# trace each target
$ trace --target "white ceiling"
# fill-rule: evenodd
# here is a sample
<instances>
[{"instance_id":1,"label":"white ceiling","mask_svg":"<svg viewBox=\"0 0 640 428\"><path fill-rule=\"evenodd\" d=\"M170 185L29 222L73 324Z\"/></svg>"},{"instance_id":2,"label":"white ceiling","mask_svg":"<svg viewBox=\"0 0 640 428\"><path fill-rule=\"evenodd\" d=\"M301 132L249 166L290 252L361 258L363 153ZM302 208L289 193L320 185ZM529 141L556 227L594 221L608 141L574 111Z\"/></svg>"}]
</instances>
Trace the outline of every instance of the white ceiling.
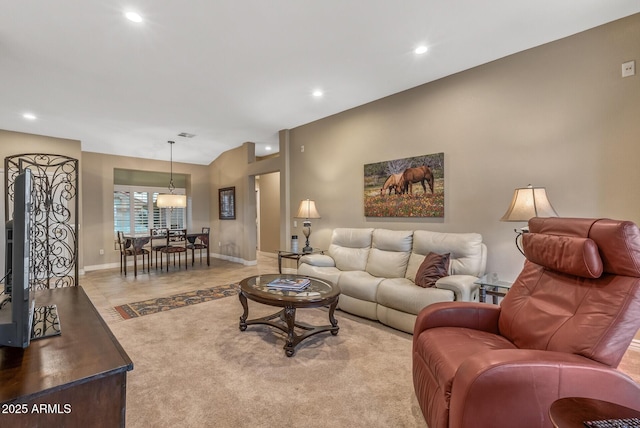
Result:
<instances>
[{"instance_id":1,"label":"white ceiling","mask_svg":"<svg viewBox=\"0 0 640 428\"><path fill-rule=\"evenodd\" d=\"M438 0L194 0L186 1L152 0L111 1L103 0L4 0L0 9L0 129L81 140L83 151L168 160L168 140L175 140L173 160L207 165L223 152L247 141L255 142L257 155L267 154L265 147L270 144L277 152L278 130L292 128L398 92L536 46L639 12L639 0ZM139 25L124 19L124 10L135 10L145 18ZM424 43L430 50L419 57L412 50ZM176 136L180 131L198 135L193 140ZM21 116L30 111L39 118L30 122ZM322 99L311 96L315 88L325 91Z\"/></svg>"}]
</instances>

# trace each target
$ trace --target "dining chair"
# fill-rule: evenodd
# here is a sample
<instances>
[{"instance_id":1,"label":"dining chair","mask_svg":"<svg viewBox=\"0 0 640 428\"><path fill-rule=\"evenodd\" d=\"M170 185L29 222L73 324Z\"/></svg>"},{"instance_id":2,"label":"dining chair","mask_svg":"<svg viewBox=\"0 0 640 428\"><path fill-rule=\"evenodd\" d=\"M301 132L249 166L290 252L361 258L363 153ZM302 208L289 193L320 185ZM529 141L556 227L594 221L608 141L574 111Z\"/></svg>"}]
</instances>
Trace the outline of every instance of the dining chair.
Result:
<instances>
[{"instance_id":1,"label":"dining chair","mask_svg":"<svg viewBox=\"0 0 640 428\"><path fill-rule=\"evenodd\" d=\"M155 259L156 269L158 266L158 253L160 253L160 268L162 269L163 265L162 260L162 254L161 250L167 245L167 237L169 232L169 228L151 228L150 231L150 243L151 251L155 253ZM155 239L156 243L153 243Z\"/></svg>"},{"instance_id":2,"label":"dining chair","mask_svg":"<svg viewBox=\"0 0 640 428\"><path fill-rule=\"evenodd\" d=\"M187 249L190 249L192 253L192 266L194 265L195 257L195 250L198 249L200 254L200 264L202 264L202 252L205 248L207 251L207 265L210 266L209 249L209 243L210 227L202 227L202 233L189 239L189 243L187 245Z\"/></svg>"},{"instance_id":3,"label":"dining chair","mask_svg":"<svg viewBox=\"0 0 640 428\"><path fill-rule=\"evenodd\" d=\"M167 265L166 269L168 270L170 262L170 255L173 255L174 265L175 265L176 254L178 257L178 268L181 263L181 254L185 252L185 270L188 266L187 261L187 233L186 229L173 229L168 231L166 238L166 245L158 251L167 255L166 261Z\"/></svg>"},{"instance_id":4,"label":"dining chair","mask_svg":"<svg viewBox=\"0 0 640 428\"><path fill-rule=\"evenodd\" d=\"M136 248L135 244L129 239L125 239L123 231L117 231L117 238L120 251L120 260L121 274L124 270L125 277L127 274L127 256L134 256L134 276L137 276L137 257L142 254L143 271L144 273L145 263L145 254L150 266L150 251L144 248Z\"/></svg>"}]
</instances>

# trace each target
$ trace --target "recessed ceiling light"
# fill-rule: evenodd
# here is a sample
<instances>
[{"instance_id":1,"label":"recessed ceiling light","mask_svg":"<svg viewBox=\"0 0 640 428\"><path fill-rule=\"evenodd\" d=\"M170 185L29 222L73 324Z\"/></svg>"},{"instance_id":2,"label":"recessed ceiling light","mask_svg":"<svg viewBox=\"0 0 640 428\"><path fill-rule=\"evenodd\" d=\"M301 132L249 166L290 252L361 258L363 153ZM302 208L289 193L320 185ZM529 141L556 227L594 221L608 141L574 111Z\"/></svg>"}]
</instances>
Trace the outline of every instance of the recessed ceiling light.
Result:
<instances>
[{"instance_id":1,"label":"recessed ceiling light","mask_svg":"<svg viewBox=\"0 0 640 428\"><path fill-rule=\"evenodd\" d=\"M34 120L38 118L34 115L35 114L30 113L24 113L23 116L23 118L29 120Z\"/></svg>"},{"instance_id":2,"label":"recessed ceiling light","mask_svg":"<svg viewBox=\"0 0 640 428\"><path fill-rule=\"evenodd\" d=\"M417 46L419 47L415 48L414 53L420 55L426 53L428 50L427 46L421 45L423 46Z\"/></svg>"},{"instance_id":3,"label":"recessed ceiling light","mask_svg":"<svg viewBox=\"0 0 640 428\"><path fill-rule=\"evenodd\" d=\"M138 23L142 22L142 18L138 13L131 11L125 13L125 17L131 21L134 22Z\"/></svg>"},{"instance_id":4,"label":"recessed ceiling light","mask_svg":"<svg viewBox=\"0 0 640 428\"><path fill-rule=\"evenodd\" d=\"M271 146L266 146L265 149L267 151L271 151L272 147L271 149Z\"/></svg>"},{"instance_id":5,"label":"recessed ceiling light","mask_svg":"<svg viewBox=\"0 0 640 428\"><path fill-rule=\"evenodd\" d=\"M313 91L312 94L314 97L318 98L323 96L323 91L318 89Z\"/></svg>"}]
</instances>

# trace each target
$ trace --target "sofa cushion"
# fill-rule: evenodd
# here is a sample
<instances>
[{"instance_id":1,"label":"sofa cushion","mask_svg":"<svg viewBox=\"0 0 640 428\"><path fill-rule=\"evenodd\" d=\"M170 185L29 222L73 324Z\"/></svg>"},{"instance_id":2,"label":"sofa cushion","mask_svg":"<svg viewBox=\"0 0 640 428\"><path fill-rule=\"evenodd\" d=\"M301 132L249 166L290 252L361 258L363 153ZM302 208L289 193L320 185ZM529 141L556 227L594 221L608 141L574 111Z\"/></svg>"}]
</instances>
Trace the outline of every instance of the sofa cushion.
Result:
<instances>
[{"instance_id":1,"label":"sofa cushion","mask_svg":"<svg viewBox=\"0 0 640 428\"><path fill-rule=\"evenodd\" d=\"M338 228L333 231L331 243L328 251L330 256L335 260L335 264L338 269L344 271L364 271L366 266L371 246L373 228L364 229L356 228Z\"/></svg>"},{"instance_id":2,"label":"sofa cushion","mask_svg":"<svg viewBox=\"0 0 640 428\"><path fill-rule=\"evenodd\" d=\"M348 271L346 272L342 272L339 278L338 283L342 294L348 295L354 298L371 302L376 302L376 297L379 283L385 278L375 277L364 271Z\"/></svg>"},{"instance_id":3,"label":"sofa cushion","mask_svg":"<svg viewBox=\"0 0 640 428\"><path fill-rule=\"evenodd\" d=\"M448 275L450 253L443 254L443 255L431 252L425 258L418 270L414 281L416 285L426 288L435 286L437 280Z\"/></svg>"},{"instance_id":4,"label":"sofa cushion","mask_svg":"<svg viewBox=\"0 0 640 428\"><path fill-rule=\"evenodd\" d=\"M372 237L372 247L368 259L366 267L366 271L375 276L387 278L400 278L404 277L412 247L413 239L413 231L397 231L382 229L374 229Z\"/></svg>"},{"instance_id":5,"label":"sofa cushion","mask_svg":"<svg viewBox=\"0 0 640 428\"><path fill-rule=\"evenodd\" d=\"M478 277L484 274L484 265L485 259L481 235L477 233L445 233L422 230L415 230L413 236L413 248L409 260L405 277L412 280L415 278L417 271L425 257L429 252L441 254L447 253L451 254L449 269L449 275L470 275Z\"/></svg>"},{"instance_id":6,"label":"sofa cushion","mask_svg":"<svg viewBox=\"0 0 640 428\"><path fill-rule=\"evenodd\" d=\"M454 291L436 288L428 288L416 287L412 281L404 278L394 278L392 279L385 279L379 284L376 297L378 304L393 309L415 315L417 315L424 307L437 302L454 301Z\"/></svg>"}]
</instances>

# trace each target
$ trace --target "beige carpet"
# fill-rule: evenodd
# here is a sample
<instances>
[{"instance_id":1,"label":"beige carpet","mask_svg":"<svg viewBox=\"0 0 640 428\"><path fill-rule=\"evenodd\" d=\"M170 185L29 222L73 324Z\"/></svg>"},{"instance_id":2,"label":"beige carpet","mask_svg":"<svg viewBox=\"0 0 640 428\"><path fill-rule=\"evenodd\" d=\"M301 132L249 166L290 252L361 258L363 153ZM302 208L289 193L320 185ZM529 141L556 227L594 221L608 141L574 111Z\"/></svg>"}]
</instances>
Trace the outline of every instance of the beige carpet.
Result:
<instances>
[{"instance_id":1,"label":"beige carpet","mask_svg":"<svg viewBox=\"0 0 640 428\"><path fill-rule=\"evenodd\" d=\"M323 427L426 427L413 391L411 369L411 336L365 320L336 311L340 332L336 337L324 332L301 343L294 358L285 357L283 349L284 337L280 331L267 326L250 325L244 333L237 328L242 308L236 296L110 324L111 329L134 362L134 370L128 374L127 395L127 427L264 427L288 426ZM320 325L328 324L327 311L323 309L301 309L296 313L299 320ZM278 309L250 302L249 319L273 313Z\"/></svg>"}]
</instances>

